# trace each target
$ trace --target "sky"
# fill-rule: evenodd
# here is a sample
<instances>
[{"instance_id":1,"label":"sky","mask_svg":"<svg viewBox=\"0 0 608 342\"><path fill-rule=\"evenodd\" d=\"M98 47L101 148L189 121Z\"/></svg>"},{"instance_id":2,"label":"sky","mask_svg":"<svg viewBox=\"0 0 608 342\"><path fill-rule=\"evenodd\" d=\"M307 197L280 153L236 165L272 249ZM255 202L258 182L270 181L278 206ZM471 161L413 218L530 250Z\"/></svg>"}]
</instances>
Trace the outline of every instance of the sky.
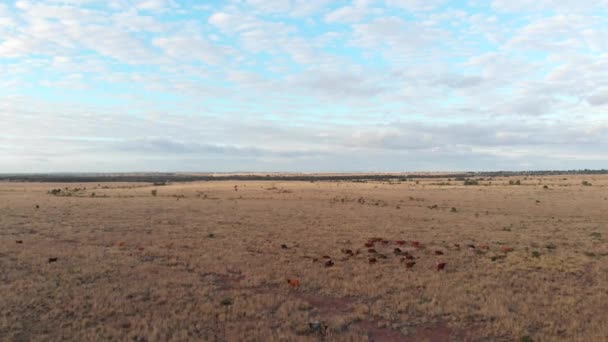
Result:
<instances>
[{"instance_id":1,"label":"sky","mask_svg":"<svg viewBox=\"0 0 608 342\"><path fill-rule=\"evenodd\" d=\"M165 0L74 0L16 1L0 0L0 173L172 171L229 172L233 171L352 172L585 169L608 168L608 0L342 0L245 0L223 1Z\"/></svg>"}]
</instances>

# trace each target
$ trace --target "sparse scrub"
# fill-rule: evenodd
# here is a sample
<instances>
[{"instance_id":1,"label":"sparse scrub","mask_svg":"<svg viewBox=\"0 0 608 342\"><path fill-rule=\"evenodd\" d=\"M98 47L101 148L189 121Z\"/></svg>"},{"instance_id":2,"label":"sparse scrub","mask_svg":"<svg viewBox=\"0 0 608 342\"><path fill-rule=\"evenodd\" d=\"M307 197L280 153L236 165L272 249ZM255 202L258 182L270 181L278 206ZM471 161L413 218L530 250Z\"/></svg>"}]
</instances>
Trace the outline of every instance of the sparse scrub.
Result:
<instances>
[{"instance_id":1,"label":"sparse scrub","mask_svg":"<svg viewBox=\"0 0 608 342\"><path fill-rule=\"evenodd\" d=\"M439 182L437 183L431 183L431 185L446 186L448 186L452 184L449 182Z\"/></svg>"},{"instance_id":2,"label":"sparse scrub","mask_svg":"<svg viewBox=\"0 0 608 342\"><path fill-rule=\"evenodd\" d=\"M479 181L474 179L467 179L464 181L464 185L467 186L475 185L479 185Z\"/></svg>"},{"instance_id":3,"label":"sparse scrub","mask_svg":"<svg viewBox=\"0 0 608 342\"><path fill-rule=\"evenodd\" d=\"M571 187L560 187L561 176L544 176L540 187L535 176L519 188L505 186L512 174L496 176L492 187L463 186L451 175L453 187L440 188L429 184L446 180L448 176L420 178L421 187L411 183L389 186L370 179L370 183L288 181L277 180L239 181L239 193L233 192L234 183L212 181L168 184L153 199L151 181L129 184L107 183L108 188L91 198L100 187L83 183L54 185L0 182L0 282L5 283L0 301L0 340L61 340L68 333L71 340L163 341L168 340L228 341L317 340L400 340L469 339L473 341L521 341L531 341L605 341L603 296L608 287L602 278L608 256L603 237L608 219L605 190L608 176L587 177L595 186L583 189L581 176L569 175ZM466 176L486 185L490 178ZM31 317L36 317L35 329L26 329ZM50 187L60 188L58 198L51 195ZM541 191L544 184L559 191ZM566 300L555 300L555 295L567 296ZM479 299L492 298L489 306ZM278 194L288 187L293 193ZM276 191L264 190L274 184ZM67 327L72 322L85 322Z\"/></svg>"}]
</instances>

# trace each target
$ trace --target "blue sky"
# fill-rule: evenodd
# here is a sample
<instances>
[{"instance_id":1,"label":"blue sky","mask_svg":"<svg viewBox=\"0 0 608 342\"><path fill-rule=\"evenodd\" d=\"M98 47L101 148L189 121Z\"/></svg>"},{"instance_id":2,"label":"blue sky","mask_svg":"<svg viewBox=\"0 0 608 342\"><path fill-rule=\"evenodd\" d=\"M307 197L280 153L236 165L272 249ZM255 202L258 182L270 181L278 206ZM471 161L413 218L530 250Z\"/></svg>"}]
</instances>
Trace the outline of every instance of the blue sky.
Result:
<instances>
[{"instance_id":1,"label":"blue sky","mask_svg":"<svg viewBox=\"0 0 608 342\"><path fill-rule=\"evenodd\" d=\"M296 0L185 1L171 0L50 0L46 1L0 1L0 172L133 171L298 171L307 172L481 170L608 168L608 0L534 0L362 0L358 1Z\"/></svg>"}]
</instances>

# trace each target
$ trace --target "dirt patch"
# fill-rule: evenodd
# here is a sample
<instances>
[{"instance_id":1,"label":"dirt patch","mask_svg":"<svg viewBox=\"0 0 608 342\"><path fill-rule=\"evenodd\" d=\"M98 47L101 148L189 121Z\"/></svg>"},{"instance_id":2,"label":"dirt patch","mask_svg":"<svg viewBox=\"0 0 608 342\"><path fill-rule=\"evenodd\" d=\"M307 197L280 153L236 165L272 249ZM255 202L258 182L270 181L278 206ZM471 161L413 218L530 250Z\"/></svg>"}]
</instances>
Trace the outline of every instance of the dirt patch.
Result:
<instances>
[{"instance_id":1,"label":"dirt patch","mask_svg":"<svg viewBox=\"0 0 608 342\"><path fill-rule=\"evenodd\" d=\"M300 299L305 301L318 310L320 314L325 316L334 315L339 315L347 312L351 309L354 302L354 298L335 298L304 293L294 293L293 296Z\"/></svg>"},{"instance_id":2,"label":"dirt patch","mask_svg":"<svg viewBox=\"0 0 608 342\"><path fill-rule=\"evenodd\" d=\"M369 321L363 321L355 323L353 326L354 329L358 329L362 331L366 334L370 341L379 342L404 342L415 341L408 338L410 337L404 335L400 332L386 328L377 327L377 323Z\"/></svg>"}]
</instances>

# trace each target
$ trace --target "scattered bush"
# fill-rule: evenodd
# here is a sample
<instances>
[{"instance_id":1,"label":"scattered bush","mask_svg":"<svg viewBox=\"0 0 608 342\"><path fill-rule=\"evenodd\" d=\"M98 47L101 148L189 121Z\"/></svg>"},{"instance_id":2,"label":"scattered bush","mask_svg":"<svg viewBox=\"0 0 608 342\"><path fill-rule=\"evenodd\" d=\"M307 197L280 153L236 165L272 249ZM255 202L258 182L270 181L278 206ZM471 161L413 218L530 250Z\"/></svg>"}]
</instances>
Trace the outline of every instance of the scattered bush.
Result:
<instances>
[{"instance_id":1,"label":"scattered bush","mask_svg":"<svg viewBox=\"0 0 608 342\"><path fill-rule=\"evenodd\" d=\"M521 185L521 184L520 180L509 180L509 185Z\"/></svg>"},{"instance_id":2,"label":"scattered bush","mask_svg":"<svg viewBox=\"0 0 608 342\"><path fill-rule=\"evenodd\" d=\"M585 180L583 182L582 180L582 185L585 186L589 186L593 185L589 182Z\"/></svg>"},{"instance_id":3,"label":"scattered bush","mask_svg":"<svg viewBox=\"0 0 608 342\"><path fill-rule=\"evenodd\" d=\"M470 179L466 179L464 182L465 187L466 186L473 185L479 185L479 181L478 180Z\"/></svg>"}]
</instances>

